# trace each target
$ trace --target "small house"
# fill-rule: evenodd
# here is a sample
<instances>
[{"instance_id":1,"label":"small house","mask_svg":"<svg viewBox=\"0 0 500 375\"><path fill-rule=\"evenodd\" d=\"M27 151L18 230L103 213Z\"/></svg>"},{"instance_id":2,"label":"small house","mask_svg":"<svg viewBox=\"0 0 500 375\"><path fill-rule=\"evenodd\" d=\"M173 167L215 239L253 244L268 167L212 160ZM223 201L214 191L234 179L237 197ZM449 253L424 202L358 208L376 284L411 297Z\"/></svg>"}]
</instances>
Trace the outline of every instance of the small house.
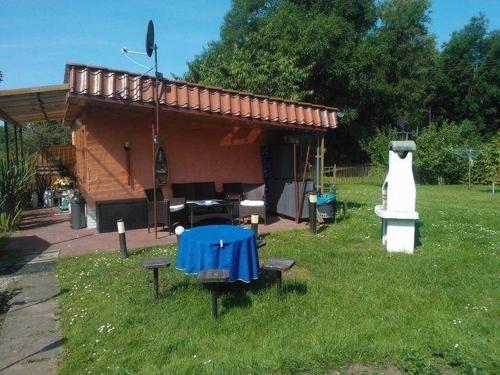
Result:
<instances>
[{"instance_id":1,"label":"small house","mask_svg":"<svg viewBox=\"0 0 500 375\"><path fill-rule=\"evenodd\" d=\"M156 167L157 182L166 197L173 197L175 185L205 182L213 184L216 193L222 193L226 185L241 183L266 183L266 203L269 211L281 213L275 208L279 200L290 200L288 186L302 182L307 170L308 190L319 184L320 148L325 132L337 127L337 109L314 104L304 103L186 82L161 79L158 85L159 128L156 140L152 137L155 120L155 78L130 72L80 64L67 64L63 84L59 85L0 91L0 118L16 127L41 120L62 121L71 125L76 164L75 172L76 184L86 201L88 226L96 226L99 231L115 230L117 216L125 219L130 227L146 227L145 190L154 188L153 172Z\"/></svg>"}]
</instances>

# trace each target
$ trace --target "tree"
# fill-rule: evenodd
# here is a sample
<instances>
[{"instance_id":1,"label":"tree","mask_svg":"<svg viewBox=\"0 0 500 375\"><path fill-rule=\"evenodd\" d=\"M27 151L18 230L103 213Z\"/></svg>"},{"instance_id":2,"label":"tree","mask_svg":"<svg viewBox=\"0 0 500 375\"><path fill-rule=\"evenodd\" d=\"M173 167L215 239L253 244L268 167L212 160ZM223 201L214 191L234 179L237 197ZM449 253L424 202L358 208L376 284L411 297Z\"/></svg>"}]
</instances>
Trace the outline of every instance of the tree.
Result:
<instances>
[{"instance_id":1,"label":"tree","mask_svg":"<svg viewBox=\"0 0 500 375\"><path fill-rule=\"evenodd\" d=\"M24 149L27 154L31 154L41 150L47 146L59 144L69 144L71 140L71 131L68 126L55 122L48 122L44 121L44 122L29 124L24 126L23 133Z\"/></svg>"},{"instance_id":2,"label":"tree","mask_svg":"<svg viewBox=\"0 0 500 375\"><path fill-rule=\"evenodd\" d=\"M475 167L475 182L479 183L500 184L500 132L497 132L486 145L482 153L480 154Z\"/></svg>"},{"instance_id":3,"label":"tree","mask_svg":"<svg viewBox=\"0 0 500 375\"><path fill-rule=\"evenodd\" d=\"M376 128L395 123L405 115L414 125L420 121L426 108L426 91L428 84L428 72L432 67L435 50L434 41L427 30L429 4L427 0L386 0L377 5L373 0L235 0L225 18L220 41L212 43L189 64L189 69L184 78L188 80L275 96L308 101L339 107L347 114L342 121L350 125L338 130L336 136L343 139L333 151L342 153L342 149L358 149L358 138L372 135Z\"/></svg>"},{"instance_id":4,"label":"tree","mask_svg":"<svg viewBox=\"0 0 500 375\"><path fill-rule=\"evenodd\" d=\"M339 105L338 99L345 101L346 86L348 81L348 70L345 65L357 41L375 23L375 14L373 0L338 0L334 2L322 0L299 1L285 0L235 0L231 9L226 16L221 31L221 41L212 44L190 64L184 79L211 84L223 85L231 88L294 99L320 102L324 104Z\"/></svg>"},{"instance_id":5,"label":"tree","mask_svg":"<svg viewBox=\"0 0 500 375\"><path fill-rule=\"evenodd\" d=\"M359 146L359 140L369 138L387 126L415 133L428 125L429 107L434 122L459 124L470 119L479 134L488 138L499 129L500 83L500 30L488 32L485 16L473 17L468 25L454 33L441 52L436 47L434 36L428 32L430 0L233 0L232 7L225 17L220 41L213 42L189 64L189 69L184 78L191 81L339 107L346 114L342 120L343 124L327 142L332 157L348 157L350 161L366 158Z\"/></svg>"},{"instance_id":6,"label":"tree","mask_svg":"<svg viewBox=\"0 0 500 375\"><path fill-rule=\"evenodd\" d=\"M438 83L432 105L435 117L438 121L446 119L457 121L468 119L474 122L478 131L482 134L491 135L498 131L500 124L499 116L500 106L500 30L488 31L488 22L484 15L472 18L464 28L452 34L450 41L444 44L442 52L438 59L438 69L433 79Z\"/></svg>"},{"instance_id":7,"label":"tree","mask_svg":"<svg viewBox=\"0 0 500 375\"><path fill-rule=\"evenodd\" d=\"M355 56L353 61L350 88L355 93L360 117L365 125L368 120L369 127L373 129L389 124L394 126L404 118L407 128L416 128L422 121L426 108L427 94L429 90L429 83L428 76L433 66L436 53L434 38L428 33L429 11L430 3L426 0L390 0L381 3L378 8L379 20L379 25L374 31L366 36L354 52Z\"/></svg>"}]
</instances>

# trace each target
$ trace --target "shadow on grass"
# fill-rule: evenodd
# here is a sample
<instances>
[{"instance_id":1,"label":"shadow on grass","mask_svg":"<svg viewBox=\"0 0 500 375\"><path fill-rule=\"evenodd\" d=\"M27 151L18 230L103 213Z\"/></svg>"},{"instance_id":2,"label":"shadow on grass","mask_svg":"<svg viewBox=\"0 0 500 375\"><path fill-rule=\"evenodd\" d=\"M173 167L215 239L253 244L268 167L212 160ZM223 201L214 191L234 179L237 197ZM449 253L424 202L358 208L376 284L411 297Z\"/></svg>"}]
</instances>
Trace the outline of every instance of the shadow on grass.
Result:
<instances>
[{"instance_id":1,"label":"shadow on grass","mask_svg":"<svg viewBox=\"0 0 500 375\"><path fill-rule=\"evenodd\" d=\"M221 299L221 305L226 309L243 308L247 308L251 306L252 302L248 296L245 290L241 289L237 289L224 293Z\"/></svg>"},{"instance_id":2,"label":"shadow on grass","mask_svg":"<svg viewBox=\"0 0 500 375\"><path fill-rule=\"evenodd\" d=\"M424 224L420 221L418 219L415 223L415 240L414 245L415 247L419 247L422 245L421 238L421 234L420 229L423 225Z\"/></svg>"}]
</instances>

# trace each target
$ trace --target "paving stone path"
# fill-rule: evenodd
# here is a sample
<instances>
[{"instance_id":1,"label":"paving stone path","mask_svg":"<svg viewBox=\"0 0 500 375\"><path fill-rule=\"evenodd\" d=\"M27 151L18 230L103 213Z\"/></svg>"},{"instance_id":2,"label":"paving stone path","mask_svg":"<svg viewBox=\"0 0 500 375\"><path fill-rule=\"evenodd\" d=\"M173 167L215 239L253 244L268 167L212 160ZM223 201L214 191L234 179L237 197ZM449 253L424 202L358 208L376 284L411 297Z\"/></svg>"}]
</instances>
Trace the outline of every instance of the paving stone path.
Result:
<instances>
[{"instance_id":1,"label":"paving stone path","mask_svg":"<svg viewBox=\"0 0 500 375\"><path fill-rule=\"evenodd\" d=\"M53 251L31 258L14 274L7 276L0 276L0 286L5 287L6 281L14 283L13 298L9 301L10 307L5 317L0 335L0 374L55 374L57 370L57 355L62 346L62 340L57 319L58 309L57 297L59 290L54 268L59 252Z\"/></svg>"}]
</instances>

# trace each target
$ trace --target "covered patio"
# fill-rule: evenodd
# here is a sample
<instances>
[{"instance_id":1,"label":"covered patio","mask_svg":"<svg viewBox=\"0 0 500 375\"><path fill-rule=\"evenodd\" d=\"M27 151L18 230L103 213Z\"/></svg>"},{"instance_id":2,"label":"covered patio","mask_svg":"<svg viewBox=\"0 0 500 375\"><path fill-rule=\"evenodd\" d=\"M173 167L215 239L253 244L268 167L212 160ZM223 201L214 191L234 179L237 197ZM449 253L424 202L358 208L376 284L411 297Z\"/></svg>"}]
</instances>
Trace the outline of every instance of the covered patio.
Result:
<instances>
[{"instance_id":1,"label":"covered patio","mask_svg":"<svg viewBox=\"0 0 500 375\"><path fill-rule=\"evenodd\" d=\"M149 190L173 203L175 199L183 199L182 208L193 224L193 210L189 213L188 200L227 199L229 186L260 185L265 209L269 218L269 225L261 225L263 232L304 227L299 222L308 218L306 193L323 189L324 134L337 126L337 109L185 82L165 80L123 71L79 64L67 64L63 85L0 91L0 117L17 129L28 123L39 121L60 121L71 126L76 161L75 186L85 199L86 229L71 230L68 223L47 210L28 212L25 227L31 226L67 233L60 237L50 235L46 248L67 248L68 253L80 251L74 240L86 238L86 249L104 249L116 247L115 238L107 245L106 234L98 238L97 233L115 232L117 219L124 219L128 231L132 230L131 245L143 246L174 241L175 236L159 231L157 240L143 229L151 225L151 216L158 218L158 205L152 204L157 213L151 213L151 205L146 198ZM41 218L47 226L32 224ZM202 184L203 194L194 193ZM96 238L96 246L90 244L91 238Z\"/></svg>"}]
</instances>

